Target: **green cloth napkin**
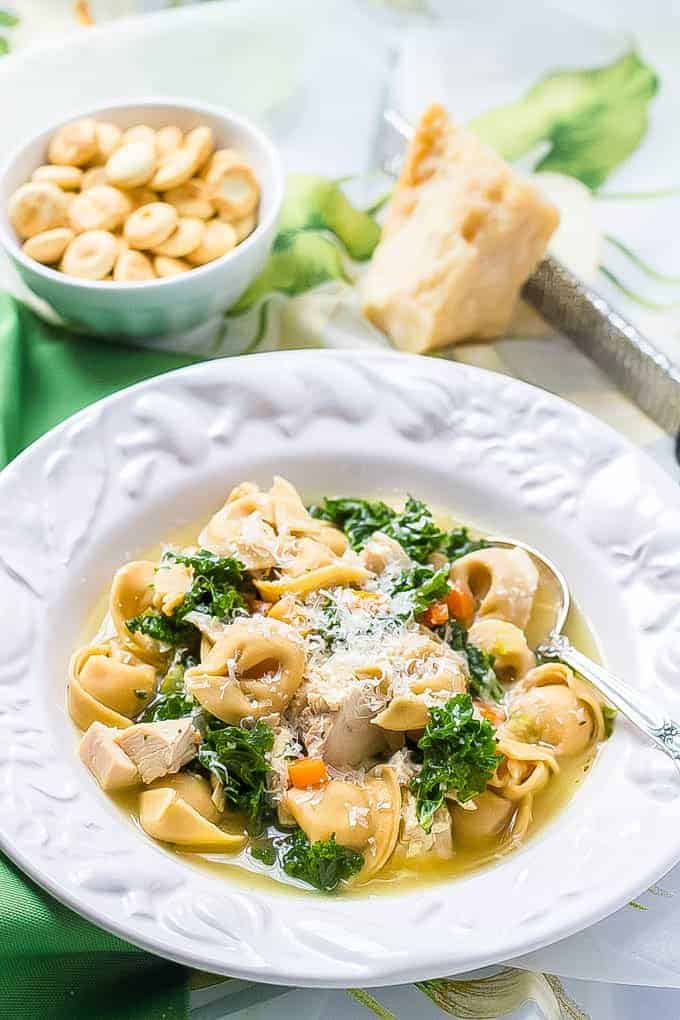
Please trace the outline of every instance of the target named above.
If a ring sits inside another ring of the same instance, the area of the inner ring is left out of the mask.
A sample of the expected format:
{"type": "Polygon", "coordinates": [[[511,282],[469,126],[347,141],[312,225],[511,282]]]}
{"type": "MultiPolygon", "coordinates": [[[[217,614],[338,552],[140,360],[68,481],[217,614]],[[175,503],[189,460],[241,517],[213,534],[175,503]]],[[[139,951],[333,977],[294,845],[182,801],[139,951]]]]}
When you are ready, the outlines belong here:
{"type": "Polygon", "coordinates": [[[101,930],[64,907],[27,879],[6,859],[0,857],[0,1014],[15,1020],[132,1020],[185,1020],[188,1005],[187,969],[144,952],[101,930]]]}
{"type": "MultiPolygon", "coordinates": [[[[23,876],[10,861],[0,855],[0,1015],[21,1020],[180,1020],[188,1015],[188,970],[141,951],[91,924],[64,907],[23,876]]],[[[142,380],[196,361],[192,356],[138,349],[71,337],[64,330],[48,325],[14,298],[0,292],[0,467],[43,433],[79,409],[112,392],[142,380]]]]}
{"type": "Polygon", "coordinates": [[[127,348],[118,344],[74,337],[61,328],[47,324],[28,308],[9,295],[0,293],[0,467],[45,432],[70,415],[104,396],[140,381],[201,360],[191,355],[137,348],[127,348]]]}

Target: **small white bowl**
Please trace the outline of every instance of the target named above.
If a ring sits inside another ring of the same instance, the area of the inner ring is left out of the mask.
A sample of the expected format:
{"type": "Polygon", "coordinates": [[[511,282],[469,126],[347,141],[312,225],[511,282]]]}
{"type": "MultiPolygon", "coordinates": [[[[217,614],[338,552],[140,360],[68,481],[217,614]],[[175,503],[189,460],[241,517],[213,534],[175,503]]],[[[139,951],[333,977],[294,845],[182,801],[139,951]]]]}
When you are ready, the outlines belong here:
{"type": "Polygon", "coordinates": [[[230,307],[263,268],[271,249],[284,192],[284,176],[278,152],[259,129],[245,119],[216,107],[180,99],[144,100],[75,111],[57,123],[53,123],[14,152],[0,170],[0,240],[26,285],[46,302],[69,324],[101,336],[130,338],[187,331],[230,307]],[[6,212],[11,194],[29,179],[36,167],[45,163],[48,141],[58,127],[82,116],[112,121],[123,128],[142,123],[155,127],[176,123],[184,132],[204,123],[213,129],[217,148],[234,147],[245,153],[259,180],[261,196],[258,225],[252,234],[227,255],[178,276],[133,283],[89,281],[69,276],[25,256],[6,212]]]}

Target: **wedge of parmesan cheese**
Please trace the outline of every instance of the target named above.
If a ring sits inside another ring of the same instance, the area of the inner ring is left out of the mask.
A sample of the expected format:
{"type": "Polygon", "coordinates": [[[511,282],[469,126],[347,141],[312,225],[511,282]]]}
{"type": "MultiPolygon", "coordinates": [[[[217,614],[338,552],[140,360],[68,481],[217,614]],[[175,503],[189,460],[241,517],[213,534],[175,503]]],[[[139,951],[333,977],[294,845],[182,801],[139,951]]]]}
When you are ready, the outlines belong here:
{"type": "Polygon", "coordinates": [[[464,339],[495,337],[505,332],[522,285],[536,267],[558,222],[558,213],[531,183],[524,180],[471,132],[453,125],[442,107],[434,104],[425,112],[417,128],[390,204],[382,236],[362,284],[363,313],[401,349],[420,353],[464,339]]]}

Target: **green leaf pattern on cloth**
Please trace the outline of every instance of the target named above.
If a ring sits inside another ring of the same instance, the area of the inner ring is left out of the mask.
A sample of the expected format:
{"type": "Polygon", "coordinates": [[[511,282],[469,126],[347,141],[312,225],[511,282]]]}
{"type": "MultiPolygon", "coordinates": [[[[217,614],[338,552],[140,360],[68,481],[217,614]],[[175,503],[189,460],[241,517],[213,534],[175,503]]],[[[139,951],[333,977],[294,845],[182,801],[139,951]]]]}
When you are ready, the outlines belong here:
{"type": "Polygon", "coordinates": [[[380,228],[373,218],[365,212],[356,209],[347,199],[338,183],[319,176],[307,174],[295,174],[290,176],[287,182],[286,196],[279,223],[279,231],[275,248],[285,247],[287,238],[300,232],[312,230],[330,231],[340,240],[351,258],[360,261],[370,258],[379,240],[380,228]]]}
{"type": "Polygon", "coordinates": [[[474,980],[461,980],[454,978],[436,979],[417,983],[417,987],[425,994],[446,1014],[460,1020],[492,1020],[509,1014],[529,1001],[535,1003],[545,1020],[590,1020],[567,995],[558,979],[545,974],[504,968],[495,975],[474,980]]]}
{"type": "Polygon", "coordinates": [[[347,989],[347,994],[360,1004],[370,1011],[381,1020],[400,1020],[392,1011],[382,1004],[378,998],[366,990],[358,989],[347,989]]]}
{"type": "Polygon", "coordinates": [[[492,110],[476,118],[471,125],[481,137],[507,159],[515,160],[529,152],[541,143],[547,143],[550,149],[535,165],[535,169],[565,173],[578,179],[592,189],[600,187],[606,179],[639,145],[647,129],[648,107],[658,88],[658,77],[636,52],[631,51],[609,65],[589,70],[559,71],[546,75],[519,100],[492,110]]]}
{"type": "Polygon", "coordinates": [[[337,245],[321,233],[313,232],[302,232],[278,237],[276,245],[263,272],[250,286],[230,310],[229,315],[238,315],[249,310],[275,291],[291,296],[302,293],[331,280],[341,280],[349,282],[349,278],[343,266],[342,253],[337,245]]]}
{"type": "Polygon", "coordinates": [[[351,281],[344,264],[343,256],[362,262],[370,257],[380,237],[380,228],[372,216],[354,207],[343,193],[339,184],[319,176],[307,174],[293,174],[287,180],[286,193],[272,254],[263,272],[250,286],[230,310],[229,315],[239,315],[253,307],[263,298],[275,291],[294,296],[331,280],[351,281]]]}
{"type": "MultiPolygon", "coordinates": [[[[0,28],[15,28],[19,23],[19,19],[17,15],[12,12],[5,9],[0,9],[0,28]]],[[[6,36],[0,34],[0,56],[6,55],[10,50],[10,43],[6,36]]]]}

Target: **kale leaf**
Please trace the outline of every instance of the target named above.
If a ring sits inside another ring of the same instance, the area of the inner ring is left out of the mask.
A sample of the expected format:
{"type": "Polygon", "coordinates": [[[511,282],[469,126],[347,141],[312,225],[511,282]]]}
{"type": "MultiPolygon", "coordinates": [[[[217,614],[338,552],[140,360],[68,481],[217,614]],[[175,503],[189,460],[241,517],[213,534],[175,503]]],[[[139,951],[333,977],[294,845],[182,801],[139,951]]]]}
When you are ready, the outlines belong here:
{"type": "Polygon", "coordinates": [[[330,522],[345,532],[353,549],[360,550],[375,531],[380,531],[399,542],[410,557],[417,562],[425,562],[430,554],[441,547],[447,535],[437,527],[432,518],[431,512],[425,504],[409,495],[402,511],[396,511],[383,502],[350,498],[324,499],[322,505],[309,507],[313,516],[330,522]]]}
{"type": "Polygon", "coordinates": [[[365,859],[361,853],[345,846],[337,844],[334,833],[328,840],[311,842],[302,830],[298,828],[280,844],[281,859],[282,867],[286,874],[303,881],[324,892],[330,892],[336,889],[340,881],[348,879],[361,870],[365,859]]]}
{"type": "Polygon", "coordinates": [[[345,532],[353,549],[360,551],[374,532],[379,531],[398,541],[410,557],[418,563],[425,563],[433,552],[440,551],[451,561],[489,545],[483,540],[472,540],[466,527],[457,527],[448,532],[441,530],[434,522],[430,509],[420,501],[409,495],[402,510],[398,512],[383,502],[351,498],[324,499],[322,504],[310,507],[309,511],[313,516],[330,522],[345,532]]]}
{"type": "Polygon", "coordinates": [[[164,557],[164,562],[171,561],[192,568],[194,575],[192,586],[186,594],[183,601],[176,609],[174,615],[181,620],[190,612],[196,611],[220,618],[225,618],[238,609],[247,610],[247,603],[238,586],[244,586],[245,580],[243,564],[235,558],[218,556],[201,548],[196,554],[189,555],[172,552],[167,552],[164,557]]]}
{"type": "Polygon", "coordinates": [[[223,619],[240,610],[247,610],[247,603],[242,593],[236,586],[244,586],[246,582],[243,565],[236,559],[229,557],[220,557],[202,548],[197,554],[189,555],[172,552],[165,553],[161,565],[176,562],[192,568],[194,572],[192,585],[182,601],[169,615],[156,610],[149,609],[126,621],[128,629],[134,633],[140,633],[169,646],[196,646],[198,639],[198,631],[193,625],[185,621],[185,617],[193,610],[223,619]]]}
{"type": "Polygon", "coordinates": [[[190,643],[196,632],[195,628],[179,619],[175,615],[169,616],[157,611],[149,609],[126,621],[127,628],[134,633],[140,633],[166,645],[177,646],[190,643]]]}
{"type": "Polygon", "coordinates": [[[431,707],[430,719],[416,747],[422,755],[421,769],[411,782],[410,788],[416,797],[416,809],[419,823],[426,832],[430,831],[434,814],[443,803],[447,793],[454,790],[458,802],[463,803],[482,793],[502,757],[497,751],[495,731],[489,721],[474,719],[472,698],[467,694],[457,694],[442,707],[431,707]]]}
{"type": "Polygon", "coordinates": [[[360,550],[375,531],[385,531],[395,516],[395,511],[381,501],[370,502],[366,500],[350,498],[324,498],[322,504],[309,506],[309,511],[312,516],[332,523],[346,533],[353,549],[360,550]]]}
{"type": "Polygon", "coordinates": [[[502,685],[495,673],[493,666],[495,659],[493,655],[485,652],[473,644],[466,643],[465,652],[467,657],[470,677],[469,684],[469,689],[473,695],[484,700],[491,700],[499,702],[503,699],[505,693],[502,685]]]}
{"type": "Polygon", "coordinates": [[[162,681],[155,697],[146,707],[140,717],[140,721],[147,722],[161,721],[180,718],[190,715],[196,704],[193,698],[184,691],[184,675],[186,668],[196,664],[196,660],[185,647],[177,650],[171,664],[162,681]]]}
{"type": "Polygon", "coordinates": [[[195,554],[183,554],[168,550],[162,558],[192,568],[196,576],[200,575],[210,579],[219,584],[239,584],[243,582],[245,569],[242,563],[236,558],[219,556],[206,549],[199,549],[195,554]]]}
{"type": "Polygon", "coordinates": [[[419,565],[402,572],[396,580],[390,594],[392,598],[403,593],[408,597],[404,599],[396,599],[397,616],[417,616],[426,611],[429,606],[436,602],[446,598],[449,591],[448,576],[448,567],[437,570],[427,565],[419,565]],[[408,603],[406,607],[402,613],[400,602],[408,603]]]}
{"type": "Polygon", "coordinates": [[[483,539],[471,540],[467,527],[462,526],[452,529],[448,534],[442,550],[447,557],[449,561],[453,561],[472,552],[489,547],[490,543],[483,539]]]}
{"type": "Polygon", "coordinates": [[[465,655],[468,664],[469,678],[469,691],[475,697],[487,700],[501,701],[504,696],[504,688],[494,672],[494,655],[485,652],[478,647],[468,641],[466,629],[457,621],[452,619],[442,626],[435,628],[439,636],[450,645],[452,649],[465,655]]]}
{"type": "Polygon", "coordinates": [[[143,722],[152,722],[178,719],[190,715],[196,704],[192,697],[182,692],[175,692],[170,694],[159,694],[147,707],[139,719],[143,722]]]}
{"type": "Polygon", "coordinates": [[[219,779],[223,786],[226,799],[233,807],[245,813],[252,827],[259,825],[269,813],[270,807],[266,786],[268,768],[267,753],[273,747],[274,733],[267,724],[260,720],[249,730],[233,725],[208,729],[197,755],[200,764],[219,779]]]}
{"type": "Polygon", "coordinates": [[[421,501],[409,496],[402,511],[398,512],[395,516],[391,526],[385,533],[399,542],[411,558],[421,563],[425,562],[432,553],[440,548],[445,534],[434,523],[430,509],[421,501]]]}
{"type": "Polygon", "coordinates": [[[277,855],[274,846],[266,844],[253,844],[250,848],[250,855],[256,860],[268,866],[272,866],[276,863],[277,855]]]}

